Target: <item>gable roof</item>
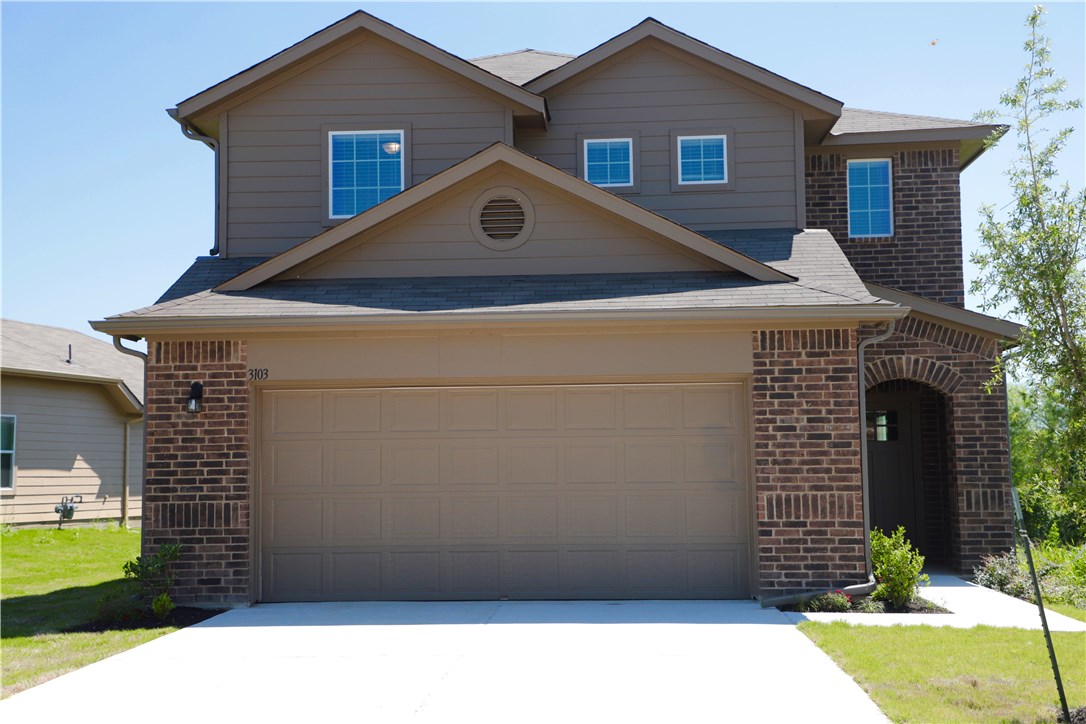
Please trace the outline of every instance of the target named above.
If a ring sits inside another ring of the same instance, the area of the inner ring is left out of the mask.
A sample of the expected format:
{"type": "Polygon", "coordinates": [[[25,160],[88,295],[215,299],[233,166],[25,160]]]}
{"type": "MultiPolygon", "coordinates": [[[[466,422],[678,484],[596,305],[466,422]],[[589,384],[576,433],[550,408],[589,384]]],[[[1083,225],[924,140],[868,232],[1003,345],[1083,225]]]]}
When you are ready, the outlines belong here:
{"type": "Polygon", "coordinates": [[[544,73],[566,64],[577,56],[567,54],[531,49],[525,49],[517,51],[488,55],[468,60],[483,69],[518,85],[523,85],[544,73]]]}
{"type": "Polygon", "coordinates": [[[124,411],[133,414],[142,414],[144,366],[140,359],[119,352],[110,344],[73,330],[4,319],[0,324],[1,347],[0,352],[0,368],[4,373],[38,377],[52,378],[103,385],[124,411]],[[69,362],[69,344],[71,348],[71,357],[69,362]]]}
{"type": "Polygon", "coordinates": [[[371,15],[359,10],[268,58],[180,102],[169,114],[183,124],[225,102],[229,102],[277,75],[298,67],[311,60],[336,43],[364,32],[370,32],[406,49],[492,92],[504,97],[520,111],[515,114],[546,116],[545,100],[540,96],[483,69],[371,15]]]}
{"type": "Polygon", "coordinates": [[[564,82],[648,38],[652,38],[679,49],[809,109],[819,116],[835,118],[841,114],[842,102],[721,50],[672,28],[651,17],[589,51],[525,84],[529,90],[542,94],[564,82]]]}
{"type": "Polygon", "coordinates": [[[216,287],[216,291],[242,291],[267,281],[344,243],[373,227],[402,213],[479,173],[501,164],[530,174],[534,181],[556,187],[639,226],[645,230],[664,237],[701,255],[760,281],[789,281],[791,277],[732,249],[715,244],[701,235],[629,201],[560,170],[503,143],[495,143],[456,165],[364,212],[240,274],[216,287]]]}

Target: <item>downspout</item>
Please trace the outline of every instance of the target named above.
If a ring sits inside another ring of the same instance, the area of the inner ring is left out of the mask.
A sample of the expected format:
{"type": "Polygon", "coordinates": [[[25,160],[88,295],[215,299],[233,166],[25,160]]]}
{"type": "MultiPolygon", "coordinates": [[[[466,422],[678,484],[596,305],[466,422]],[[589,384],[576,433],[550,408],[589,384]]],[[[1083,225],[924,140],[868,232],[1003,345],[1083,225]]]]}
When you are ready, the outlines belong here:
{"type": "Polygon", "coordinates": [[[121,495],[121,507],[119,519],[119,527],[128,529],[128,514],[130,483],[130,426],[137,418],[126,420],[123,426],[124,435],[123,454],[123,481],[121,495]]]}
{"type": "MultiPolygon", "coordinates": [[[[857,347],[860,437],[861,474],[863,509],[865,570],[867,575],[867,582],[841,588],[842,593],[861,596],[871,593],[877,585],[873,574],[870,545],[870,503],[867,436],[866,431],[866,393],[865,350],[869,345],[885,340],[895,332],[896,320],[890,320],[885,331],[862,340],[857,347]]],[[[816,591],[761,600],[762,607],[773,607],[792,604],[818,596],[821,591],[816,591]]]]}
{"type": "Polygon", "coordinates": [[[168,115],[180,124],[183,135],[190,140],[202,142],[211,148],[214,154],[214,237],[214,247],[208,252],[213,256],[219,255],[220,251],[219,225],[220,221],[220,170],[218,166],[219,152],[219,142],[212,137],[200,134],[190,125],[178,118],[178,112],[176,108],[167,109],[168,115]]]}
{"type": "MultiPolygon", "coordinates": [[[[113,334],[113,345],[121,353],[139,358],[144,362],[144,382],[141,397],[144,407],[144,418],[131,419],[125,423],[125,439],[124,486],[122,494],[122,526],[128,528],[129,483],[130,481],[129,426],[140,419],[146,420],[147,390],[147,354],[124,347],[121,343],[121,337],[113,334]]],[[[141,495],[141,520],[146,520],[146,499],[145,490],[141,495]]],[[[147,427],[144,423],[143,434],[143,454],[146,455],[147,447],[147,427]]]]}

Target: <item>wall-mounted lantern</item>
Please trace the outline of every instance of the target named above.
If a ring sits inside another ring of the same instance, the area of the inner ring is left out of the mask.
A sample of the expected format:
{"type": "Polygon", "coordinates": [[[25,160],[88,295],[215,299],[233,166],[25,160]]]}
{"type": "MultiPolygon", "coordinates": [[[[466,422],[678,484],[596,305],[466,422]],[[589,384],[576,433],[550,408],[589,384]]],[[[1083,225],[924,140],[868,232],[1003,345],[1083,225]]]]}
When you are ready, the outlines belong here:
{"type": "Polygon", "coordinates": [[[203,385],[198,382],[192,382],[186,405],[186,410],[190,413],[195,414],[202,411],[203,385]]]}

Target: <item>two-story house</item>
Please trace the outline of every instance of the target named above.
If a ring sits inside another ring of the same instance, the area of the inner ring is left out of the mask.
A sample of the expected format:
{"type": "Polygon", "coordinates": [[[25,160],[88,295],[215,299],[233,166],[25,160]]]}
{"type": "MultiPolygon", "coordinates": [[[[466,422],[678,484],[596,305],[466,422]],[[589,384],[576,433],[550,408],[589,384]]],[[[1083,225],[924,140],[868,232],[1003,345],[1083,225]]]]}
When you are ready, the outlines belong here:
{"type": "Polygon", "coordinates": [[[1012,546],[1005,398],[985,391],[993,363],[1019,327],[963,308],[959,176],[996,128],[969,122],[858,110],[649,19],[578,57],[529,50],[466,61],[360,11],[185,101],[170,111],[187,136],[212,148],[216,162],[216,236],[211,256],[199,258],[154,305],[93,323],[100,332],[148,342],[144,549],[172,540],[184,547],[175,597],[189,603],[356,599],[775,598],[802,591],[871,585],[867,530],[902,526],[931,561],[966,571],[983,556],[1012,546]]]}

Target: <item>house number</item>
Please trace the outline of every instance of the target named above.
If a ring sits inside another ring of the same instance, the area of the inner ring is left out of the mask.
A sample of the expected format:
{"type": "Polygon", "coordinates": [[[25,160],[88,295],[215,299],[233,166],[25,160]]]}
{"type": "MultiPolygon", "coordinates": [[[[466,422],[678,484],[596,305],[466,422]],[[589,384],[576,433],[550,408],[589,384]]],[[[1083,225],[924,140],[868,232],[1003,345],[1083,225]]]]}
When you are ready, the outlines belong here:
{"type": "Polygon", "coordinates": [[[269,379],[269,370],[266,368],[250,368],[248,371],[248,379],[251,381],[261,381],[269,379]]]}

